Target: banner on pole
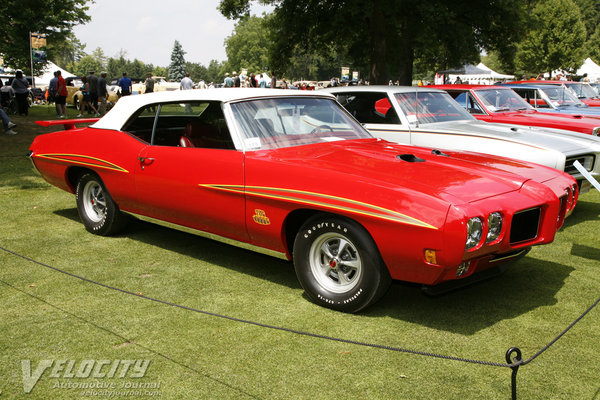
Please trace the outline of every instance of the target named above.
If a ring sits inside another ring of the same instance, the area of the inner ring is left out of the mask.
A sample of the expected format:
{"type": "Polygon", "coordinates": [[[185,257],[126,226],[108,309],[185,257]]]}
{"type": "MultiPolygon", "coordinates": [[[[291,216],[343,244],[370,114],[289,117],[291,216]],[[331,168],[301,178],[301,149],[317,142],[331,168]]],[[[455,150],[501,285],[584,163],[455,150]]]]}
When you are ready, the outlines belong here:
{"type": "Polygon", "coordinates": [[[341,67],[341,79],[344,80],[349,80],[350,70],[350,68],[348,67],[341,67]]]}
{"type": "Polygon", "coordinates": [[[37,62],[46,61],[47,57],[46,49],[47,43],[46,38],[46,34],[31,33],[31,42],[32,60],[37,62]]]}

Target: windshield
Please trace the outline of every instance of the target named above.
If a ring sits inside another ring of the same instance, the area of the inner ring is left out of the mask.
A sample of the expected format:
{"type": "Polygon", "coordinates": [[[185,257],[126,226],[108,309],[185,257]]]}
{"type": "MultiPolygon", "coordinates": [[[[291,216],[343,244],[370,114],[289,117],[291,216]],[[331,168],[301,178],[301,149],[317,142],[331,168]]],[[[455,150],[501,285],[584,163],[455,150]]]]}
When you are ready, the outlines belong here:
{"type": "Polygon", "coordinates": [[[533,109],[524,99],[511,89],[491,89],[477,90],[476,94],[481,100],[488,110],[492,112],[520,111],[533,109]]]}
{"type": "Polygon", "coordinates": [[[598,95],[595,90],[588,85],[589,84],[581,83],[570,83],[566,86],[576,94],[578,98],[582,99],[583,98],[593,98],[598,97],[598,95]]]}
{"type": "Polygon", "coordinates": [[[547,87],[540,89],[545,93],[555,106],[579,106],[577,107],[586,106],[577,97],[571,90],[566,89],[563,87],[554,86],[552,87],[547,87]]]}
{"type": "Polygon", "coordinates": [[[444,122],[462,120],[470,120],[475,119],[446,93],[436,92],[418,92],[395,93],[395,97],[408,120],[412,124],[418,124],[444,122]]]}
{"type": "Polygon", "coordinates": [[[242,133],[244,142],[244,148],[251,150],[271,149],[327,142],[367,138],[372,137],[362,126],[344,112],[334,100],[321,98],[300,98],[286,97],[282,98],[265,99],[245,101],[231,104],[231,108],[237,125],[242,133]]]}

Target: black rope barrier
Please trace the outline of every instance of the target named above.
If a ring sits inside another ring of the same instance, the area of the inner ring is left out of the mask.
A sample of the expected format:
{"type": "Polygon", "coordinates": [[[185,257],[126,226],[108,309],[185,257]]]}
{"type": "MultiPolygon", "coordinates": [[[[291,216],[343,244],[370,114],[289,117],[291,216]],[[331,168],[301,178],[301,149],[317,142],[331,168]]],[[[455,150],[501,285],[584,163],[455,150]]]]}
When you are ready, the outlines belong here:
{"type": "Polygon", "coordinates": [[[290,328],[267,324],[199,309],[155,298],[109,285],[54,267],[0,246],[0,250],[30,262],[80,280],[112,290],[131,295],[162,304],[206,315],[265,328],[281,331],[304,336],[327,340],[354,345],[410,354],[480,365],[508,368],[512,369],[511,380],[511,391],[513,400],[517,400],[517,373],[520,366],[529,364],[552,346],[580,321],[586,315],[600,303],[600,297],[564,330],[546,345],[527,360],[523,362],[521,350],[516,347],[509,348],[505,355],[506,364],[482,360],[477,360],[454,356],[450,356],[410,349],[334,337],[326,335],[302,331],[290,328]]]}

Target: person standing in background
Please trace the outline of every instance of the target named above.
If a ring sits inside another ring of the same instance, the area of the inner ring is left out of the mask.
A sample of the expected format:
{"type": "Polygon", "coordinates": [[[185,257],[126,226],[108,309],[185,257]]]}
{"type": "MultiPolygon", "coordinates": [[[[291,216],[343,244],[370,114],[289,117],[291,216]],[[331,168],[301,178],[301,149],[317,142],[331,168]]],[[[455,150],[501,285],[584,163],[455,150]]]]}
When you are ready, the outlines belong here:
{"type": "Polygon", "coordinates": [[[108,91],[106,79],[107,73],[103,71],[100,75],[100,77],[98,80],[98,95],[99,105],[98,112],[102,117],[106,113],[108,93],[108,91]]]}
{"type": "Polygon", "coordinates": [[[57,112],[59,112],[59,118],[66,118],[66,98],[68,94],[66,83],[62,75],[60,70],[56,72],[57,76],[57,94],[55,98],[55,103],[57,108],[57,112]]]}
{"type": "MultiPolygon", "coordinates": [[[[56,70],[53,74],[55,76],[50,80],[48,90],[48,96],[47,101],[50,102],[55,102],[55,97],[56,97],[57,93],[58,75],[56,70]]],[[[57,117],[60,117],[61,113],[57,104],[55,103],[56,113],[57,113],[57,117]]]]}
{"type": "Polygon", "coordinates": [[[18,114],[28,116],[28,106],[29,85],[27,79],[23,76],[23,72],[21,70],[17,70],[14,78],[11,85],[15,93],[15,98],[16,96],[18,114]]]}
{"type": "Polygon", "coordinates": [[[189,72],[185,72],[185,77],[181,80],[180,85],[180,89],[183,90],[191,90],[193,87],[193,82],[189,77],[189,72]]]}
{"type": "Polygon", "coordinates": [[[152,75],[149,71],[147,74],[147,77],[145,81],[145,92],[143,93],[152,93],[154,90],[155,81],[154,80],[152,77],[152,75]]]}
{"type": "Polygon", "coordinates": [[[123,72],[123,76],[119,79],[118,84],[118,85],[121,89],[121,96],[127,96],[131,94],[132,88],[132,83],[130,78],[128,77],[126,72],[123,72]]]}
{"type": "MultiPolygon", "coordinates": [[[[89,86],[90,100],[91,104],[95,110],[98,110],[98,78],[95,74],[95,70],[89,70],[89,74],[87,78],[89,86]]],[[[97,115],[95,116],[99,116],[98,112],[97,115]]]]}

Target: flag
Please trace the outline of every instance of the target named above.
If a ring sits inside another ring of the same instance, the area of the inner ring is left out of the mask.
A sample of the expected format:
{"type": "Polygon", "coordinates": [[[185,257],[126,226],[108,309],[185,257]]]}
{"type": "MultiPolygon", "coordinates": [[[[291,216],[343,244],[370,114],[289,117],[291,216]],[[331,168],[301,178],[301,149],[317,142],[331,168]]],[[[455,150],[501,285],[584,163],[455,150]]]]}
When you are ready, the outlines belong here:
{"type": "Polygon", "coordinates": [[[46,45],[47,46],[46,38],[46,34],[31,33],[31,42],[32,60],[40,62],[41,61],[47,61],[46,45]]]}

